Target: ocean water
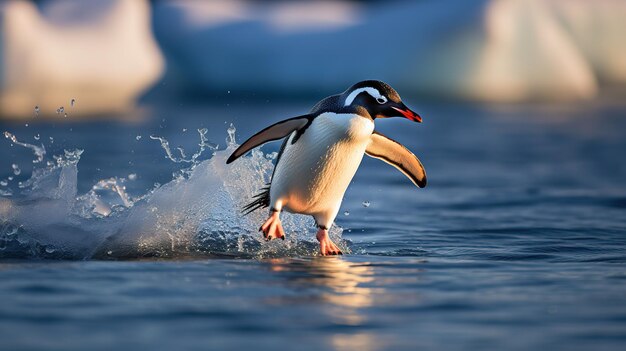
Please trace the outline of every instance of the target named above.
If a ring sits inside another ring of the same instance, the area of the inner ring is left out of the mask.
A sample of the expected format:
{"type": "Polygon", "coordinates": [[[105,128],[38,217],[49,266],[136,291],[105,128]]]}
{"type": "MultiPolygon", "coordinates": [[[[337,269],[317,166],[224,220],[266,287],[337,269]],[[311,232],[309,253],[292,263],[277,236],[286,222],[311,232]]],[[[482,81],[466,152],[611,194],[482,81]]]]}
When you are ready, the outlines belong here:
{"type": "Polygon", "coordinates": [[[410,350],[420,349],[447,350],[620,350],[626,347],[626,123],[624,105],[605,102],[541,106],[488,106],[406,102],[425,118],[421,125],[401,119],[377,121],[377,129],[407,146],[422,160],[428,174],[428,187],[419,190],[393,168],[367,156],[346,195],[332,235],[349,254],[339,257],[318,257],[312,221],[300,216],[284,216],[288,240],[265,243],[257,231],[265,212],[242,217],[238,210],[268,179],[278,142],[229,167],[223,161],[234,144],[275,120],[305,112],[313,102],[287,104],[233,101],[218,105],[191,103],[145,106],[135,122],[96,121],[85,123],[66,118],[0,123],[0,131],[13,134],[0,143],[0,350],[76,350],[195,349],[410,350]]]}

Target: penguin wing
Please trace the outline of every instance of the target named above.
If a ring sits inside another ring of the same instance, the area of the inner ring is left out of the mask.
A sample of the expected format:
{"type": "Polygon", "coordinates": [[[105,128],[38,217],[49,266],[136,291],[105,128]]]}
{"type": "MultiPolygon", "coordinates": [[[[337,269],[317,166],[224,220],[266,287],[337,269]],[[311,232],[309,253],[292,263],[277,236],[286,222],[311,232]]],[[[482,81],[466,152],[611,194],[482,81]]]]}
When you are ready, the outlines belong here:
{"type": "Polygon", "coordinates": [[[411,180],[417,187],[424,188],[427,183],[426,174],[424,168],[418,158],[405,147],[396,141],[385,136],[375,131],[371,136],[370,141],[365,151],[368,156],[379,159],[395,167],[411,180]]]}
{"type": "Polygon", "coordinates": [[[306,115],[300,116],[281,121],[270,126],[262,130],[251,137],[236,149],[230,156],[226,162],[228,164],[240,157],[250,150],[258,146],[267,142],[277,140],[285,137],[289,135],[294,131],[304,128],[311,123],[313,116],[308,114],[306,115]]]}

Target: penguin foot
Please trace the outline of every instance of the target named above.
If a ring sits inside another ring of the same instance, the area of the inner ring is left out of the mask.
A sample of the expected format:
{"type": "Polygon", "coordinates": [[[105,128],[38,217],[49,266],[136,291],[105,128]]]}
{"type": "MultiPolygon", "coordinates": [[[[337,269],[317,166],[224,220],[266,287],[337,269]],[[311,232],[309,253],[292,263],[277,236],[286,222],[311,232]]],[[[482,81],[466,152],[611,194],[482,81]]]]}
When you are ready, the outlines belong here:
{"type": "Polygon", "coordinates": [[[330,238],[328,234],[328,229],[319,229],[317,233],[316,237],[320,243],[320,253],[322,256],[333,255],[342,255],[342,252],[337,246],[330,238]]]}
{"type": "Polygon", "coordinates": [[[279,238],[285,240],[285,234],[280,220],[278,211],[273,211],[270,217],[266,221],[260,228],[259,231],[262,231],[265,239],[269,241],[273,239],[279,238]]]}

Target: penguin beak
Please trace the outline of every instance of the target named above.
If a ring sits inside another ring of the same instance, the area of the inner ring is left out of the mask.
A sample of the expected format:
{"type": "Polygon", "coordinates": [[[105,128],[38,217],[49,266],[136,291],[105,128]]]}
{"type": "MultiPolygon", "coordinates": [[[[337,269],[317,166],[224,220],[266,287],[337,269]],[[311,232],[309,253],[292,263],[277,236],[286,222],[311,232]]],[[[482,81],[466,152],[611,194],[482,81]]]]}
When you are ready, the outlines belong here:
{"type": "Polygon", "coordinates": [[[394,106],[392,106],[392,108],[400,113],[406,118],[410,120],[419,123],[423,122],[421,116],[416,113],[403,104],[401,102],[398,107],[394,106]]]}

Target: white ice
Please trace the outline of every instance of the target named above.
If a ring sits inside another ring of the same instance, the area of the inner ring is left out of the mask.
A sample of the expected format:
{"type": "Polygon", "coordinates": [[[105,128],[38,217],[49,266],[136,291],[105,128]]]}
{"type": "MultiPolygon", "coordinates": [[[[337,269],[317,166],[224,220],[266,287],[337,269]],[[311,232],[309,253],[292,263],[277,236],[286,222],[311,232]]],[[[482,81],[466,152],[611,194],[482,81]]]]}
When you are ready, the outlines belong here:
{"type": "Polygon", "coordinates": [[[73,117],[125,111],[132,107],[137,96],[157,80],[163,71],[164,63],[162,55],[152,35],[149,3],[145,0],[45,0],[36,4],[31,1],[13,0],[1,0],[0,5],[0,115],[12,117],[31,117],[37,105],[37,115],[53,115],[60,106],[70,106],[64,112],[73,117]],[[79,104],[72,106],[71,99],[78,99],[79,104]]]}

